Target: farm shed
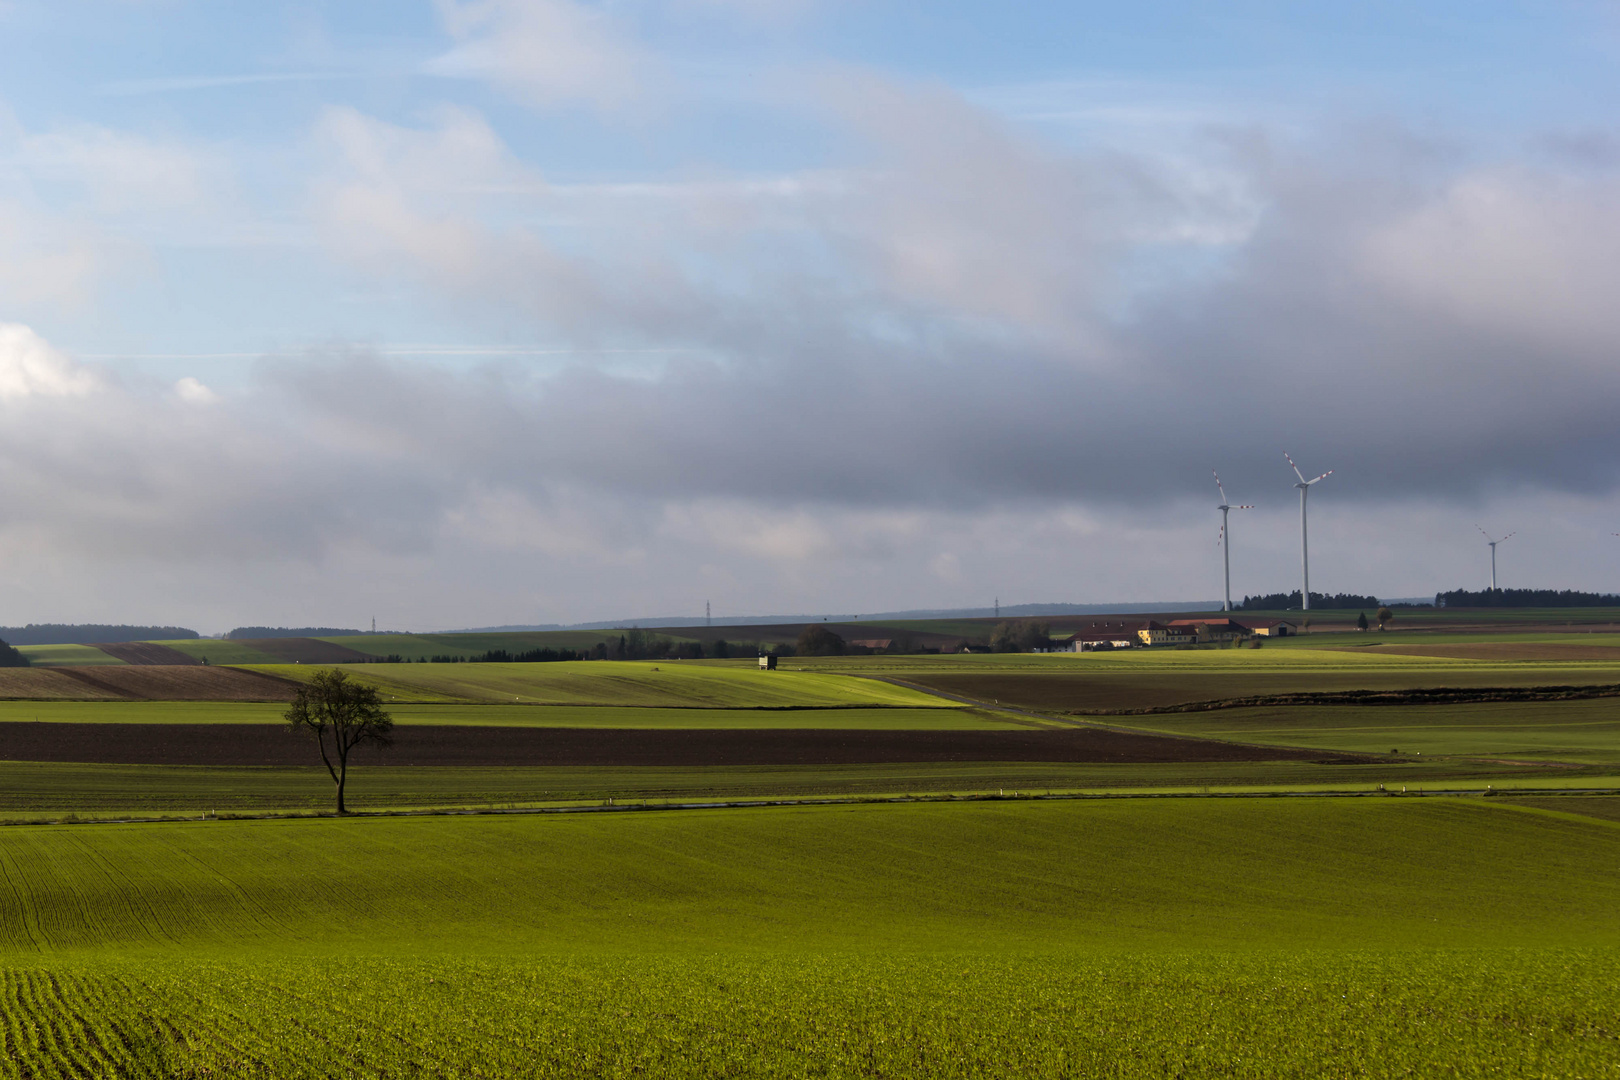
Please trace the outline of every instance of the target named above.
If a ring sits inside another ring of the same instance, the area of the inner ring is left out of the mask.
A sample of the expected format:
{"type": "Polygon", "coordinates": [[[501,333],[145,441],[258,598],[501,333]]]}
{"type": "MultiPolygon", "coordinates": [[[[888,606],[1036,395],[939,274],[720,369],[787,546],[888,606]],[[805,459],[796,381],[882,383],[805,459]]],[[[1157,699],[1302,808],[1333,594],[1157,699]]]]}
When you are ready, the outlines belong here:
{"type": "Polygon", "coordinates": [[[1285,621],[1280,621],[1253,628],[1253,633],[1258,636],[1273,637],[1278,637],[1296,635],[1298,631],[1296,625],[1285,621]]]}

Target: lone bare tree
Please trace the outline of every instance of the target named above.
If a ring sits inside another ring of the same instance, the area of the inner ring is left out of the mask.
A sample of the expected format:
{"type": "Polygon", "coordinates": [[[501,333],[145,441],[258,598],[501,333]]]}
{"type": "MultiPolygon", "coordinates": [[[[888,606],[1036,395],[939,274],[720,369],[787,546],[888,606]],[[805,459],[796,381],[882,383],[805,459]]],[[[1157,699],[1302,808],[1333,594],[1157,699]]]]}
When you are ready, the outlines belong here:
{"type": "Polygon", "coordinates": [[[336,785],[337,813],[346,814],[345,799],[346,772],[351,751],[362,743],[370,742],[386,748],[392,744],[393,720],[381,706],[379,694],[374,687],[350,680],[346,672],[340,669],[327,669],[316,673],[306,686],[301,687],[284,716],[293,734],[306,733],[315,739],[323,762],[336,785]]]}

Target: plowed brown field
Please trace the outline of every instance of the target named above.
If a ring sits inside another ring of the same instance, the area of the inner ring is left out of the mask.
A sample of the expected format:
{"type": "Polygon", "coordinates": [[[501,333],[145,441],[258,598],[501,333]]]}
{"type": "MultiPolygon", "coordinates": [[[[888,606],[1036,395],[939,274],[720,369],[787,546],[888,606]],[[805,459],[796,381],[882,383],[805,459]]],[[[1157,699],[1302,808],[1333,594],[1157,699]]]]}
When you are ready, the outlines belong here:
{"type": "Polygon", "coordinates": [[[296,684],[262,673],[229,668],[199,665],[169,666],[141,665],[111,665],[41,669],[0,669],[0,699],[152,700],[163,701],[289,701],[296,690],[296,684]]]}
{"type": "MultiPolygon", "coordinates": [[[[983,731],[775,730],[671,730],[484,728],[460,726],[397,727],[392,749],[364,748],[355,761],[398,765],[741,766],[967,762],[1169,763],[1174,762],[1309,761],[1355,762],[1367,759],[1331,752],[1252,747],[1228,743],[1093,730],[987,732],[983,731]]],[[[319,764],[314,745],[279,725],[66,723],[0,722],[0,760],[220,766],[319,764]]]]}
{"type": "Polygon", "coordinates": [[[244,639],[233,643],[249,647],[289,663],[335,664],[339,663],[366,662],[376,659],[374,656],[334,643],[308,638],[276,638],[272,639],[244,639]]]}

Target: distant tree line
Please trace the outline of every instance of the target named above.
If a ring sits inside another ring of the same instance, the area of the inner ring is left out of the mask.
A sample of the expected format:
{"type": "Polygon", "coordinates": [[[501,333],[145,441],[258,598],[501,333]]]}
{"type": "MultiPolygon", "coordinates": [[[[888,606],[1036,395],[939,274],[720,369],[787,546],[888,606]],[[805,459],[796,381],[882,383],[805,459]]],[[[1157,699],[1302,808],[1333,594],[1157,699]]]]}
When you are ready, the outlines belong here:
{"type": "MultiPolygon", "coordinates": [[[[322,627],[288,628],[284,627],[238,627],[228,632],[224,638],[228,640],[356,636],[369,632],[360,630],[322,627]]],[[[186,632],[185,636],[198,637],[194,632],[186,632]]]]}
{"type": "MultiPolygon", "coordinates": [[[[1311,592],[1310,597],[1311,609],[1355,609],[1376,608],[1381,605],[1377,597],[1353,594],[1326,594],[1311,592]]],[[[1301,609],[1301,592],[1297,590],[1290,593],[1277,593],[1244,597],[1238,609],[1267,611],[1301,609]]]]}
{"type": "Polygon", "coordinates": [[[1480,591],[1456,590],[1436,594],[1434,606],[1460,608],[1519,607],[1542,608],[1620,607],[1620,595],[1592,593],[1569,590],[1501,589],[1480,591]]]}
{"type": "Polygon", "coordinates": [[[1046,621],[1016,620],[999,623],[992,631],[989,641],[991,651],[1000,653],[1027,652],[1049,648],[1051,644],[1050,628],[1046,621]]]}
{"type": "Polygon", "coordinates": [[[201,636],[196,631],[179,627],[90,624],[29,624],[23,627],[0,627],[0,638],[13,645],[90,644],[159,640],[197,639],[201,636]]]}

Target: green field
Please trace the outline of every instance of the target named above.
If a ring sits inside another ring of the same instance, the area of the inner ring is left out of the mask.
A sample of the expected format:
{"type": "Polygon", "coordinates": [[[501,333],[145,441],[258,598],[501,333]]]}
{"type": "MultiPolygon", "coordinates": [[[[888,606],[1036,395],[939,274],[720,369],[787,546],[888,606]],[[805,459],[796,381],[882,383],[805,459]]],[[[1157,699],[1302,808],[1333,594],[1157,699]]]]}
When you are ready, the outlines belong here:
{"type": "MultiPolygon", "coordinates": [[[[1587,793],[1620,788],[1620,699],[1439,705],[1304,705],[1107,717],[1101,723],[1198,737],[1402,755],[1369,763],[985,764],[728,767],[356,767],[348,791],[356,818],[328,818],[333,788],[323,769],[0,763],[0,1077],[932,1077],[1617,1076],[1620,1061],[1620,798],[1587,793]],[[730,800],[1035,795],[1050,791],[1098,796],[679,810],[639,808],[730,800]]],[[[1451,632],[1381,636],[1479,655],[1407,655],[1338,634],[1251,650],[1139,651],[1123,655],[883,656],[792,660],[772,674],[744,662],[352,665],[402,724],[752,728],[1004,728],[1034,722],[863,676],[890,676],[1046,713],[1135,708],[1269,693],[1620,683],[1614,636],[1503,633],[1489,643],[1525,650],[1513,657],[1451,632]]],[[[0,702],[0,722],[279,723],[282,705],[221,702],[0,702]]],[[[558,645],[554,635],[462,640],[466,652],[558,645]]],[[[456,652],[444,635],[419,635],[423,655],[456,652]]],[[[306,679],[319,665],[269,665],[261,670],[306,679]]]]}
{"type": "Polygon", "coordinates": [[[561,818],[459,818],[34,827],[0,830],[0,1025],[7,1049],[0,1076],[1012,1076],[1601,1076],[1619,1068],[1620,826],[1589,818],[1480,800],[1270,800],[1259,802],[996,803],[592,815],[561,818]]]}
{"type": "Polygon", "coordinates": [[[12,1056],[0,1064],[0,1077],[112,1076],[353,1077],[889,1077],[1281,1077],[1599,1077],[1613,1073],[1613,997],[1620,966],[1610,950],[1561,950],[1548,953],[1365,953],[1327,956],[1229,955],[1058,958],[1021,956],[879,957],[639,957],[512,959],[275,958],[242,965],[204,960],[78,961],[13,969],[0,976],[0,1003],[12,1056]]]}
{"type": "Polygon", "coordinates": [[[118,665],[126,663],[90,645],[56,644],[52,645],[24,645],[16,648],[29,660],[31,665],[42,666],[118,665]]]}
{"type": "MultiPolygon", "coordinates": [[[[837,707],[774,709],[672,708],[487,704],[390,704],[387,711],[397,724],[486,726],[702,729],[796,728],[918,730],[1003,729],[1010,726],[1039,726],[1039,722],[971,708],[837,707]]],[[[226,723],[281,723],[287,706],[272,703],[226,702],[66,701],[0,701],[0,722],[144,723],[159,724],[226,723]]]]}
{"type": "Polygon", "coordinates": [[[116,949],[505,953],[876,951],[895,953],[1377,947],[1620,946],[1620,828],[1609,822],[1499,804],[1486,799],[1387,799],[959,803],[513,817],[202,822],[132,826],[34,826],[0,831],[0,865],[14,888],[0,894],[0,953],[17,956],[116,949]]]}
{"type": "Polygon", "coordinates": [[[1382,753],[1398,750],[1403,754],[1488,756],[1530,761],[1564,761],[1591,764],[1620,763],[1620,699],[1595,699],[1557,702],[1494,703],[1427,706],[1305,706],[1229,709],[1206,712],[1161,714],[1128,718],[1132,728],[1234,741],[1382,753]]]}
{"type": "MultiPolygon", "coordinates": [[[[492,650],[502,649],[515,653],[543,648],[585,650],[611,638],[617,639],[621,632],[592,630],[447,634],[371,634],[338,636],[317,639],[380,657],[395,655],[407,660],[425,660],[437,656],[474,657],[492,650]]],[[[686,641],[690,638],[654,631],[674,641],[686,641]]]]}
{"type": "Polygon", "coordinates": [[[219,665],[242,664],[279,664],[281,659],[239,642],[213,639],[182,639],[156,642],[152,643],[174,649],[198,660],[205,660],[211,664],[219,665]]]}
{"type": "MultiPolygon", "coordinates": [[[[345,665],[350,674],[378,687],[387,698],[456,701],[692,708],[780,708],[882,706],[910,708],[956,707],[936,696],[874,680],[830,672],[763,672],[752,662],[608,662],[586,661],[549,663],[345,665]]],[[[285,678],[308,679],[318,667],[311,665],[276,665],[256,668],[285,678]]]]}

